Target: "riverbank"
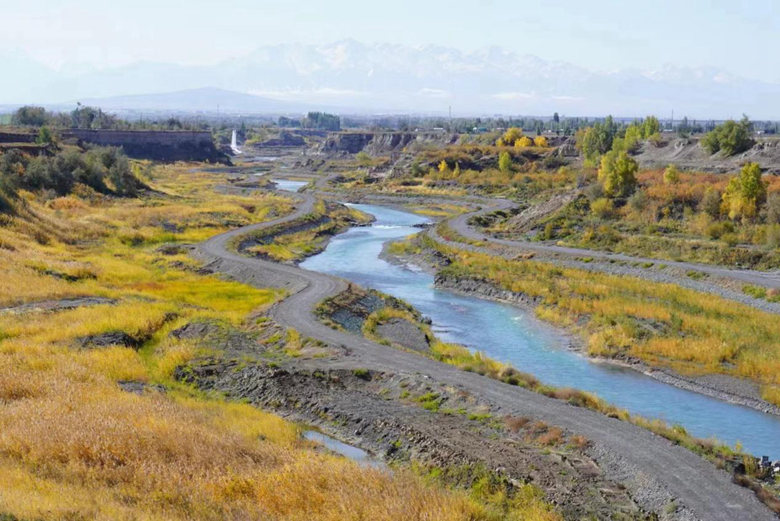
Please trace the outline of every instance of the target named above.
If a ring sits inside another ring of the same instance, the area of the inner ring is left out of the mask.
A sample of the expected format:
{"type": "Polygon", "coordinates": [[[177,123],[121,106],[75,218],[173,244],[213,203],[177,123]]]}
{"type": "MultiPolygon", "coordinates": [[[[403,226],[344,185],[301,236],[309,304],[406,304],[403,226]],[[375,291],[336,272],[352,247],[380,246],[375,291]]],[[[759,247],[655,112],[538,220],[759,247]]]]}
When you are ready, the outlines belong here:
{"type": "MultiPolygon", "coordinates": [[[[780,416],[780,407],[763,399],[758,384],[748,380],[723,374],[711,374],[696,376],[687,376],[667,367],[651,366],[640,359],[622,353],[617,357],[590,356],[577,323],[569,323],[567,328],[560,322],[554,325],[548,323],[548,327],[554,328],[564,340],[563,346],[576,350],[595,361],[632,369],[664,383],[731,403],[751,408],[761,412],[780,416]]],[[[410,262],[435,276],[435,286],[459,294],[479,297],[516,306],[534,315],[543,299],[501,288],[498,284],[466,277],[442,276],[439,271],[450,262],[436,248],[426,248],[424,241],[418,239],[416,245],[402,253],[402,249],[388,246],[383,249],[382,259],[404,265],[410,262]]]]}
{"type": "MultiPolygon", "coordinates": [[[[625,357],[620,359],[589,356],[584,341],[573,331],[562,328],[555,328],[565,341],[565,347],[579,352],[593,361],[631,369],[669,385],[738,405],[749,407],[761,412],[780,416],[780,408],[762,399],[758,385],[743,379],[717,374],[697,376],[686,376],[667,368],[652,367],[637,358],[625,357]]],[[[514,293],[487,282],[470,279],[457,279],[449,277],[436,277],[435,282],[436,287],[464,295],[473,296],[513,305],[533,313],[538,303],[519,293],[514,293]]]]}
{"type": "MultiPolygon", "coordinates": [[[[234,237],[242,234],[246,230],[235,230],[210,240],[200,246],[203,257],[213,261],[211,267],[250,284],[274,282],[288,289],[290,296],[269,310],[270,318],[299,331],[302,336],[311,337],[330,345],[341,346],[348,355],[343,359],[330,361],[330,366],[358,370],[362,374],[364,369],[421,374],[435,381],[472,394],[491,404],[499,414],[534,418],[559,427],[565,432],[578,433],[590,440],[599,465],[611,476],[621,476],[619,480],[636,498],[647,498],[648,489],[666,491],[667,498],[676,496],[681,507],[671,514],[681,514],[683,504],[695,511],[700,519],[733,519],[734,509],[751,511],[747,515],[759,519],[764,511],[747,505],[755,498],[745,496],[743,490],[735,489],[726,474],[684,449],[674,446],[643,429],[624,422],[616,422],[587,409],[573,407],[567,403],[438,363],[415,354],[386,347],[325,326],[311,312],[318,302],[343,290],[347,285],[334,277],[310,271],[309,260],[304,265],[307,270],[237,255],[226,251],[227,244],[234,237]],[[697,487],[702,480],[706,481],[706,488],[697,487]]],[[[333,239],[326,251],[343,251],[344,239],[351,235],[366,236],[364,229],[356,229],[333,239]]],[[[404,226],[370,227],[381,235],[404,233],[404,226]]],[[[656,504],[655,511],[664,510],[664,505],[656,504]]],[[[313,200],[304,198],[305,204],[311,204],[313,200]]]]}

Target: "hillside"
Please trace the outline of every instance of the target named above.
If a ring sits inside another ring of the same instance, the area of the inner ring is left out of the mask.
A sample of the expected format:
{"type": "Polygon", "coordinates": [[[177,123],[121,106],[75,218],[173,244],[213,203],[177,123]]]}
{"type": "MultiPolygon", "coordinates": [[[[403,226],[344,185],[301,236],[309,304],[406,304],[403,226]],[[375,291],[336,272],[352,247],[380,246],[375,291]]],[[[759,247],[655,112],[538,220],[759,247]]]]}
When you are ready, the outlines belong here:
{"type": "Polygon", "coordinates": [[[749,161],[758,163],[764,170],[770,173],[780,173],[780,138],[758,138],[754,146],[745,152],[728,157],[724,157],[720,154],[711,155],[700,146],[699,137],[687,138],[674,137],[665,138],[660,147],[648,142],[643,143],[638,153],[635,157],[641,167],[650,169],[663,168],[670,164],[674,164],[683,169],[688,170],[717,173],[727,173],[737,171],[744,163],[749,161]]]}

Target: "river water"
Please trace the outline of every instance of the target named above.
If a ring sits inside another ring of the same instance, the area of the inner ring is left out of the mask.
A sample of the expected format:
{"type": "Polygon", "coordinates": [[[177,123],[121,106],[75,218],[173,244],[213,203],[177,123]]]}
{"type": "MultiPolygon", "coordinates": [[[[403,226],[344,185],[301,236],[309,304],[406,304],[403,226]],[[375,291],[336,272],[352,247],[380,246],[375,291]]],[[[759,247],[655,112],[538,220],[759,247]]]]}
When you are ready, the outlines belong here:
{"type": "Polygon", "coordinates": [[[285,179],[279,179],[273,178],[272,181],[276,184],[278,189],[283,191],[296,192],[301,188],[309,183],[306,181],[297,181],[285,179]]]}
{"type": "Polygon", "coordinates": [[[528,313],[515,307],[477,298],[461,296],[433,288],[433,276],[420,270],[393,265],[379,258],[384,243],[419,232],[413,225],[427,222],[426,218],[410,213],[373,205],[354,205],[359,209],[376,217],[372,226],[353,228],[333,238],[325,251],[304,261],[300,267],[346,278],[363,286],[373,288],[405,300],[432,319],[433,329],[442,340],[460,343],[534,375],[546,384],[590,391],[611,403],[648,418],[660,418],[671,424],[680,424],[694,435],[706,438],[713,437],[732,446],[739,441],[751,454],[780,459],[780,418],[687,391],[662,383],[635,371],[593,361],[564,347],[561,336],[528,313]]]}

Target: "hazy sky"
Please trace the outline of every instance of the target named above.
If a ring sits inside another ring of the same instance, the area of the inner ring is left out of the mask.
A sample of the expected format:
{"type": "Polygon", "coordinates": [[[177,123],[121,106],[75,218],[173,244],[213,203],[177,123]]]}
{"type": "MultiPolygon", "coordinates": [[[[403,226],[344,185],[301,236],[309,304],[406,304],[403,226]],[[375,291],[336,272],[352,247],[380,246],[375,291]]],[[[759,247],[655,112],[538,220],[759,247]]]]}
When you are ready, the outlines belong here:
{"type": "Polygon", "coordinates": [[[22,52],[51,67],[73,65],[105,67],[139,61],[160,61],[185,64],[210,63],[249,52],[261,45],[290,42],[324,43],[350,37],[364,42],[404,43],[411,45],[436,44],[469,50],[494,45],[548,59],[565,61],[598,70],[634,67],[649,70],[665,64],[717,67],[750,78],[780,83],[780,0],[657,0],[653,1],[563,0],[394,0],[388,1],[344,0],[313,1],[301,0],[193,0],[181,1],[159,0],[41,0],[27,2],[0,0],[0,52],[22,52]]]}

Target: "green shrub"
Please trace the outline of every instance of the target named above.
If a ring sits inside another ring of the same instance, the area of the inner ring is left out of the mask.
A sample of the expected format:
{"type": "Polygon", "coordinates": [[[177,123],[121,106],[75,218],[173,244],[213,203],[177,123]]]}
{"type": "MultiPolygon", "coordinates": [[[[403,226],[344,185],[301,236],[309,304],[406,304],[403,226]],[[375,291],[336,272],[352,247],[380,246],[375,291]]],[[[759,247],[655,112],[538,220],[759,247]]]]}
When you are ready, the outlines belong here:
{"type": "Polygon", "coordinates": [[[759,286],[751,285],[746,285],[742,287],[743,293],[758,299],[762,299],[766,298],[767,294],[767,289],[759,286]]]}
{"type": "Polygon", "coordinates": [[[357,369],[353,369],[352,374],[357,377],[366,380],[370,380],[370,372],[368,369],[362,368],[355,368],[357,369]]]}
{"type": "Polygon", "coordinates": [[[593,215],[601,219],[608,219],[612,217],[614,213],[614,206],[613,202],[609,199],[605,198],[601,198],[594,201],[591,205],[591,211],[593,215]]]}

